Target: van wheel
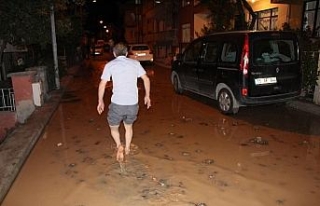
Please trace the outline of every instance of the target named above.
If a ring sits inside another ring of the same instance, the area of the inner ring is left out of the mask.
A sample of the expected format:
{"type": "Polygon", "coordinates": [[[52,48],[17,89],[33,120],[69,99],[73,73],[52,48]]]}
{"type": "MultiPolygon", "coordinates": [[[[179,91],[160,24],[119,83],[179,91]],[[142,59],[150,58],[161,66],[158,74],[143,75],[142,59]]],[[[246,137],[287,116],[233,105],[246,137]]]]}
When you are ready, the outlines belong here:
{"type": "Polygon", "coordinates": [[[219,108],[221,112],[225,114],[229,114],[234,113],[234,109],[233,106],[234,104],[232,96],[230,92],[226,89],[221,89],[223,90],[220,90],[218,97],[219,108]]]}
{"type": "Polygon", "coordinates": [[[173,83],[174,89],[177,94],[182,94],[183,92],[183,90],[180,84],[178,77],[175,75],[173,78],[173,83]]]}

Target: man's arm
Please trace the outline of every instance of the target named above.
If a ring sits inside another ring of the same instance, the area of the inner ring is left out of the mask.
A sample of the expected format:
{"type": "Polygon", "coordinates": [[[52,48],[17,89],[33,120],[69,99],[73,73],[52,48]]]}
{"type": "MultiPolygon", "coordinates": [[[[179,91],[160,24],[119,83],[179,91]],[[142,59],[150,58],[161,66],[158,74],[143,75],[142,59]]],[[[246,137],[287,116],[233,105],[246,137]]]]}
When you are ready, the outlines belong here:
{"type": "Polygon", "coordinates": [[[98,103],[97,110],[100,115],[104,110],[105,107],[104,102],[104,95],[107,82],[108,81],[102,80],[101,80],[99,84],[98,91],[98,103]]]}
{"type": "Polygon", "coordinates": [[[144,84],[145,92],[144,103],[147,107],[148,110],[151,106],[150,91],[150,81],[149,77],[145,74],[141,76],[142,79],[144,84]]]}

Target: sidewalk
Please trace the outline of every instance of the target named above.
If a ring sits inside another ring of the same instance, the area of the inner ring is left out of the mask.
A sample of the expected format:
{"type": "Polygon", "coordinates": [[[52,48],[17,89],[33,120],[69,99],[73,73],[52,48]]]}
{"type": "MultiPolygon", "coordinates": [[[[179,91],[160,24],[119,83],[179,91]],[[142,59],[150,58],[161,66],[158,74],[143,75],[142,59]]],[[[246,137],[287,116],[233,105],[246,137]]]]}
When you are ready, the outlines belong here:
{"type": "Polygon", "coordinates": [[[17,127],[12,133],[7,136],[0,146],[0,166],[1,164],[0,173],[0,206],[10,188],[19,172],[36,143],[38,139],[41,135],[56,109],[58,108],[62,95],[65,89],[77,71],[79,66],[74,67],[70,68],[68,72],[69,74],[61,79],[61,88],[50,93],[48,99],[43,106],[37,108],[30,116],[25,124],[19,125],[17,127]]]}

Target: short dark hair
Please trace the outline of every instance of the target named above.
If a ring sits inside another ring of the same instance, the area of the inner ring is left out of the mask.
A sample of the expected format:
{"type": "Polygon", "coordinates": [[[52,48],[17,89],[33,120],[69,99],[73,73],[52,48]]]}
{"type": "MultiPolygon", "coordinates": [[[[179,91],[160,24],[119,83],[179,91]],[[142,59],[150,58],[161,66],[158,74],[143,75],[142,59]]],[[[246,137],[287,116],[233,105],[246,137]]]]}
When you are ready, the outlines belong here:
{"type": "Polygon", "coordinates": [[[117,43],[113,48],[113,51],[116,57],[117,56],[126,56],[127,54],[127,50],[128,52],[127,48],[126,44],[125,44],[121,42],[117,43]]]}

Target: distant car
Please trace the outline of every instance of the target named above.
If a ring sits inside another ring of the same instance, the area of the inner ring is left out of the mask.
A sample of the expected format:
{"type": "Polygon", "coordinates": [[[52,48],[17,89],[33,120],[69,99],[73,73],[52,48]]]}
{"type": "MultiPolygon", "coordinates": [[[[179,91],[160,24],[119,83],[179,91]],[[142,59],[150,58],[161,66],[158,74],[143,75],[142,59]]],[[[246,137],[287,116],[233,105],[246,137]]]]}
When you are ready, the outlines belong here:
{"type": "Polygon", "coordinates": [[[94,56],[98,55],[102,55],[104,52],[104,46],[102,45],[95,44],[94,48],[92,48],[90,49],[91,55],[95,55],[94,56]]]}
{"type": "Polygon", "coordinates": [[[129,44],[128,47],[128,57],[132,59],[135,59],[143,63],[143,62],[150,63],[152,64],[154,59],[153,58],[153,53],[150,47],[146,44],[129,44]]]}
{"type": "Polygon", "coordinates": [[[98,45],[97,46],[96,44],[95,49],[94,55],[102,55],[104,51],[104,46],[98,45]]]}

